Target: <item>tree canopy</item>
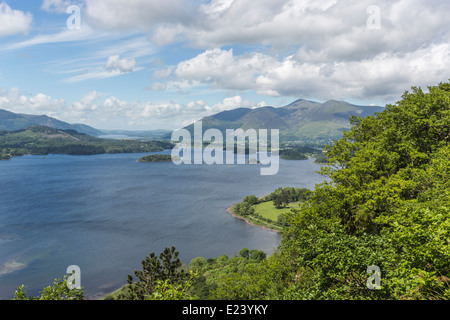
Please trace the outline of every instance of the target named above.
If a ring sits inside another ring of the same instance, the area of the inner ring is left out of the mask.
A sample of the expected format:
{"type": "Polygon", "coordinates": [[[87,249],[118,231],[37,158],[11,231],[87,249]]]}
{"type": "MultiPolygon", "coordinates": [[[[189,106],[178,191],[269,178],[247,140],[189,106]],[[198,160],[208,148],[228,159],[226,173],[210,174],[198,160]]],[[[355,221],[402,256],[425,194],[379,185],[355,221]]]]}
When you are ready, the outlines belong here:
{"type": "Polygon", "coordinates": [[[294,256],[299,268],[312,271],[312,277],[318,279],[312,292],[314,298],[375,298],[379,297],[399,299],[419,298],[423,299],[450,298],[450,183],[450,83],[442,83],[429,89],[426,94],[422,89],[414,87],[411,92],[406,92],[396,104],[386,106],[383,112],[366,118],[352,117],[352,128],[331,147],[327,147],[327,158],[334,166],[322,168],[321,173],[331,179],[316,188],[307,204],[293,211],[288,217],[290,228],[285,232],[282,247],[294,256]],[[371,265],[377,265],[382,271],[382,290],[365,290],[366,268],[371,265]]]}

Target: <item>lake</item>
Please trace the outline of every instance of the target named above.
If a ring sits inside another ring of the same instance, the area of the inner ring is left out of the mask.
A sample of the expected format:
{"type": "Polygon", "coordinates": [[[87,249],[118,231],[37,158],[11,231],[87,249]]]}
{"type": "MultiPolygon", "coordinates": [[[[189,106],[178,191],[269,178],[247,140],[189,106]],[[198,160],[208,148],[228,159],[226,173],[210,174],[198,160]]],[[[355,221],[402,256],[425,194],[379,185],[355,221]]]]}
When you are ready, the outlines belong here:
{"type": "Polygon", "coordinates": [[[262,250],[269,254],[278,247],[280,239],[280,234],[250,225],[226,213],[226,208],[250,194],[262,196],[270,193],[279,187],[306,187],[312,189],[325,178],[314,172],[320,169],[320,165],[313,163],[313,159],[298,161],[281,160],[278,174],[271,176],[260,176],[260,165],[183,165],[177,166],[170,162],[162,163],[137,163],[138,158],[148,154],[107,154],[92,156],[68,156],[64,155],[28,156],[0,162],[0,299],[10,299],[18,285],[25,284],[28,295],[36,295],[45,286],[52,284],[53,280],[64,276],[69,265],[78,265],[81,270],[81,283],[88,297],[95,299],[118,288],[126,283],[127,275],[141,268],[141,261],[152,252],[158,254],[166,247],[175,246],[180,253],[180,259],[186,264],[195,257],[217,257],[223,254],[230,256],[236,255],[243,247],[262,250]]]}

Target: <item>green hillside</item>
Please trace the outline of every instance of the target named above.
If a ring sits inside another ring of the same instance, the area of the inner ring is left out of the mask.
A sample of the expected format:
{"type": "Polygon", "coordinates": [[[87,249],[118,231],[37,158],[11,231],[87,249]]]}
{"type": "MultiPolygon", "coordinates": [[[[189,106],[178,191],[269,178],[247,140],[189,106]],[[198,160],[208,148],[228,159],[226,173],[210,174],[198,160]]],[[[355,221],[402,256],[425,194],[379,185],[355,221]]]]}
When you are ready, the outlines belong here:
{"type": "MultiPolygon", "coordinates": [[[[308,141],[320,139],[327,141],[341,138],[344,130],[350,129],[350,116],[355,115],[365,117],[384,110],[382,107],[353,105],[346,102],[332,100],[322,103],[304,100],[298,100],[282,108],[264,107],[254,109],[242,108],[222,112],[202,119],[203,131],[213,128],[219,129],[225,135],[225,129],[276,129],[280,129],[280,139],[283,141],[308,141]]],[[[185,128],[193,134],[194,123],[185,128]]]]}
{"type": "Polygon", "coordinates": [[[0,109],[0,130],[7,131],[15,131],[27,128],[35,125],[40,126],[44,126],[64,130],[74,130],[78,132],[83,133],[94,136],[98,136],[103,134],[103,132],[89,126],[82,124],[71,124],[49,117],[45,115],[40,115],[18,114],[8,111],[0,109]]]}
{"type": "Polygon", "coordinates": [[[57,154],[80,155],[88,155],[108,153],[133,153],[156,152],[171,148],[173,145],[167,142],[153,141],[123,140],[110,140],[97,138],[71,130],[60,130],[48,127],[40,126],[33,126],[28,128],[12,132],[8,131],[0,131],[0,159],[4,160],[16,156],[20,156],[28,154],[38,155],[57,154]]]}

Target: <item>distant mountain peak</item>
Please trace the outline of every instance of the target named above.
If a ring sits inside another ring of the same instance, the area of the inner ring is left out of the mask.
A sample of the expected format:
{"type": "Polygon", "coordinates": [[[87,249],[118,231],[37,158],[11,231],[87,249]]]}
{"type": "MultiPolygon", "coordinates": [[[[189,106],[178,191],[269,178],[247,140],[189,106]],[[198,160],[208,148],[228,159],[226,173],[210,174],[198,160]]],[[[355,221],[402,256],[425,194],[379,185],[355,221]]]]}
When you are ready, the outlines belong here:
{"type": "MultiPolygon", "coordinates": [[[[341,137],[343,131],[350,129],[350,115],[356,115],[365,117],[385,109],[381,107],[370,107],[353,105],[344,101],[333,100],[329,100],[323,103],[303,99],[299,99],[283,107],[275,108],[270,106],[252,109],[246,108],[239,108],[222,112],[202,119],[203,131],[211,128],[220,129],[223,133],[227,129],[271,129],[279,129],[281,138],[285,140],[295,140],[323,138],[328,139],[335,139],[341,137]]],[[[193,133],[193,124],[185,128],[193,133]]]]}

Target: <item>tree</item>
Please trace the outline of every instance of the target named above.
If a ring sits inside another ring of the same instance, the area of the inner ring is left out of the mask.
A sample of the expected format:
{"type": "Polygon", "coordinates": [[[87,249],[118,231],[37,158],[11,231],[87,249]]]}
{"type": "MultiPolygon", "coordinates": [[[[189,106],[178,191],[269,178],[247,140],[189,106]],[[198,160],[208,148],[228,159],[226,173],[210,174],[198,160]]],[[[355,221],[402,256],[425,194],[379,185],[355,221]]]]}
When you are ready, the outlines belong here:
{"type": "Polygon", "coordinates": [[[190,263],[189,264],[189,269],[195,271],[193,272],[201,271],[205,265],[207,265],[208,262],[207,261],[204,257],[198,257],[193,259],[192,259],[190,263]]]}
{"type": "Polygon", "coordinates": [[[255,213],[255,210],[252,204],[248,203],[250,202],[244,202],[235,205],[233,209],[233,213],[243,216],[251,215],[255,213]]]}
{"type": "Polygon", "coordinates": [[[273,201],[274,206],[278,209],[282,207],[282,199],[281,195],[279,195],[275,197],[273,201]]]}
{"type": "Polygon", "coordinates": [[[267,256],[265,252],[255,249],[251,249],[249,253],[249,260],[256,262],[260,262],[265,259],[266,259],[266,255],[267,256]]]}
{"type": "Polygon", "coordinates": [[[248,248],[244,248],[239,251],[239,256],[245,258],[245,259],[249,259],[250,255],[250,252],[248,248]]]}
{"type": "Polygon", "coordinates": [[[259,203],[259,199],[254,195],[249,195],[244,197],[243,202],[245,202],[251,205],[255,205],[259,203]]]}
{"type": "Polygon", "coordinates": [[[182,269],[182,264],[178,257],[179,253],[175,247],[169,248],[165,248],[163,252],[160,253],[159,257],[153,252],[142,261],[142,270],[135,270],[135,275],[138,281],[134,281],[132,276],[128,274],[128,287],[125,293],[119,295],[119,300],[143,300],[149,297],[155,292],[157,285],[161,285],[165,284],[176,285],[182,284],[186,280],[188,273],[182,269]]]}
{"type": "Polygon", "coordinates": [[[193,284],[193,281],[199,276],[195,273],[191,272],[188,279],[181,284],[174,284],[168,279],[164,280],[158,280],[156,283],[155,290],[149,295],[145,295],[145,300],[193,300],[196,298],[189,293],[189,292],[193,284]]]}
{"type": "Polygon", "coordinates": [[[26,286],[22,285],[16,289],[13,300],[84,300],[84,290],[82,289],[68,288],[67,281],[68,277],[66,276],[61,279],[55,279],[53,285],[43,288],[40,292],[40,296],[30,297],[26,295],[25,287],[26,286]]]}

